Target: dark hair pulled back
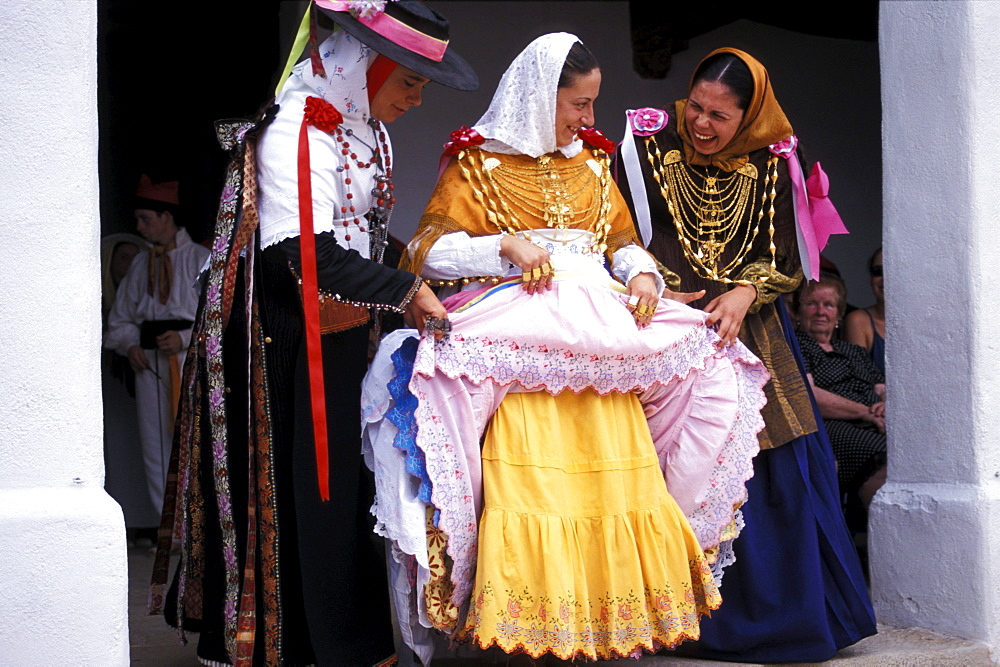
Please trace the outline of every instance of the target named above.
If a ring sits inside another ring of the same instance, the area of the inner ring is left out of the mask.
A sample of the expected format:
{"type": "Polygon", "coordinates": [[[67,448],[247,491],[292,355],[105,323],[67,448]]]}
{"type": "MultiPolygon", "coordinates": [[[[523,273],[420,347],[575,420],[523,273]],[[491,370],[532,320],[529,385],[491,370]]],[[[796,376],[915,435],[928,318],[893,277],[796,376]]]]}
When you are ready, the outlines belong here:
{"type": "Polygon", "coordinates": [[[737,107],[743,111],[747,110],[754,93],[754,83],[752,75],[746,64],[738,57],[731,53],[724,52],[715,55],[702,62],[696,71],[692,81],[692,87],[703,81],[722,83],[730,89],[737,100],[737,107]]]}
{"type": "Polygon", "coordinates": [[[575,42],[571,48],[564,63],[558,82],[558,88],[563,88],[573,85],[578,76],[587,74],[598,68],[598,64],[592,53],[580,42],[575,42]]]}

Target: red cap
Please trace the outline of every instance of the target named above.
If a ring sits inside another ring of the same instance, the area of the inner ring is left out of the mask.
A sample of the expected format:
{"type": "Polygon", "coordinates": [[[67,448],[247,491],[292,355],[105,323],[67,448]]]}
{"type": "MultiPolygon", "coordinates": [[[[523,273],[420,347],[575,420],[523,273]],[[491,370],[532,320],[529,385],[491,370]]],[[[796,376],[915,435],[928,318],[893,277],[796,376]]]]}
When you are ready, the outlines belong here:
{"type": "Polygon", "coordinates": [[[138,198],[167,203],[176,206],[180,204],[178,195],[179,181],[170,181],[154,184],[145,173],[141,177],[135,193],[138,198]]]}

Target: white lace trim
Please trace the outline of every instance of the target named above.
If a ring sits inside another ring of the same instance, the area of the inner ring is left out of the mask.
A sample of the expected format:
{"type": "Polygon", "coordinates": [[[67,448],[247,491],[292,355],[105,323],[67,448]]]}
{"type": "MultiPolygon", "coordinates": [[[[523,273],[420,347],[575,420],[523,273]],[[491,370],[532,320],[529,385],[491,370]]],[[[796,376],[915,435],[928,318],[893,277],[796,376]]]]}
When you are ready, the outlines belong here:
{"type": "MultiPolygon", "coordinates": [[[[733,542],[736,538],[731,539],[720,543],[718,547],[718,554],[716,560],[711,566],[711,570],[717,587],[721,587],[725,569],[737,561],[733,547],[733,542]]],[[[733,518],[737,528],[737,537],[746,525],[741,510],[736,510],[733,518]]]]}

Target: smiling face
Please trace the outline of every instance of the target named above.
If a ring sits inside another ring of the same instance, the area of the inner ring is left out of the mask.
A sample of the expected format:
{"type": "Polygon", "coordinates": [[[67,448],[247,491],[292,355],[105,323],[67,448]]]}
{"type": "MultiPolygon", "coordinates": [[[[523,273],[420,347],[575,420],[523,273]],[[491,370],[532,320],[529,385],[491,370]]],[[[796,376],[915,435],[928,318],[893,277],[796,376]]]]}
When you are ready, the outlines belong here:
{"type": "Polygon", "coordinates": [[[557,92],[555,121],[556,141],[557,146],[566,146],[574,140],[576,133],[581,127],[591,126],[595,123],[593,104],[599,93],[601,81],[601,73],[599,69],[595,69],[588,73],[579,75],[572,79],[570,85],[559,88],[557,92]]]}
{"type": "Polygon", "coordinates": [[[810,289],[800,302],[798,314],[801,330],[807,333],[821,343],[828,343],[832,337],[840,316],[840,297],[836,288],[829,285],[819,285],[810,289]]]}
{"type": "Polygon", "coordinates": [[[685,113],[685,123],[695,149],[699,154],[708,156],[719,152],[733,140],[745,113],[738,105],[738,99],[726,84],[716,81],[701,80],[690,91],[685,113]]]}
{"type": "Polygon", "coordinates": [[[376,94],[370,105],[371,116],[385,123],[391,123],[401,116],[410,108],[421,104],[423,88],[430,80],[402,66],[397,66],[390,74],[376,94]]]}

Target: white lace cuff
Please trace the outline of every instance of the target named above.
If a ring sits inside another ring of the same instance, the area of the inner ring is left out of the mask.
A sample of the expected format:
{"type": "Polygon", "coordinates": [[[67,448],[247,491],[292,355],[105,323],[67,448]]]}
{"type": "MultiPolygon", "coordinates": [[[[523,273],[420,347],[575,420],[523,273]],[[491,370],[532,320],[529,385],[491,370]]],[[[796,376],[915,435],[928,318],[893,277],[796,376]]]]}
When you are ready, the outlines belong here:
{"type": "Polygon", "coordinates": [[[613,266],[612,271],[614,276],[627,285],[635,276],[641,273],[652,273],[657,283],[657,292],[662,293],[665,287],[664,280],[658,271],[654,260],[644,249],[637,245],[633,244],[621,248],[614,253],[612,260],[613,266]]]}

